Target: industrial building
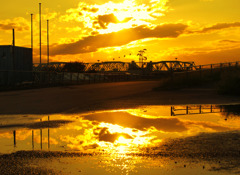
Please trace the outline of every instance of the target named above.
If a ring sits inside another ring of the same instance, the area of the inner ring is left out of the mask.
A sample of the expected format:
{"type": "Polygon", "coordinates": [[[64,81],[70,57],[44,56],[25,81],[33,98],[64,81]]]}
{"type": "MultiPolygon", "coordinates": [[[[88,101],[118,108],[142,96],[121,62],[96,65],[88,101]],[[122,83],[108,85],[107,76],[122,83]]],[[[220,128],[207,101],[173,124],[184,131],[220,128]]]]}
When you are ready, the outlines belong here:
{"type": "Polygon", "coordinates": [[[11,45],[1,45],[0,48],[0,85],[14,85],[19,84],[26,81],[32,81],[32,67],[33,63],[32,58],[32,49],[30,48],[13,46],[11,45]]]}

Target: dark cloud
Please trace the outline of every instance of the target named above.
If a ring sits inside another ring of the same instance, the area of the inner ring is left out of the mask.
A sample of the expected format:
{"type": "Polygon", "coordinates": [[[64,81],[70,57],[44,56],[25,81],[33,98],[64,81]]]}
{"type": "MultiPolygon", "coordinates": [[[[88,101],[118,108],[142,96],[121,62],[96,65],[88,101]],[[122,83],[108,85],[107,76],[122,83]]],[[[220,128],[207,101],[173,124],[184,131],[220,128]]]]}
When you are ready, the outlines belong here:
{"type": "Polygon", "coordinates": [[[134,139],[131,136],[125,133],[113,133],[111,134],[108,129],[109,128],[103,127],[105,128],[98,128],[98,132],[96,129],[94,132],[95,135],[99,135],[98,136],[99,141],[102,141],[114,143],[120,136],[122,136],[127,139],[134,139]]]}
{"type": "Polygon", "coordinates": [[[232,40],[220,40],[219,43],[232,43],[230,44],[235,43],[240,43],[240,41],[232,40]]]}
{"type": "Polygon", "coordinates": [[[95,149],[100,146],[97,144],[90,144],[92,145],[89,145],[82,147],[86,150],[91,149],[95,149]]]}
{"type": "Polygon", "coordinates": [[[118,23],[119,21],[114,14],[109,14],[105,15],[99,15],[98,18],[98,22],[101,28],[106,29],[107,29],[108,24],[111,23],[118,23]]]}
{"type": "Polygon", "coordinates": [[[78,12],[79,17],[80,16],[83,16],[83,13],[82,12],[78,12]]]}
{"type": "Polygon", "coordinates": [[[131,17],[125,18],[125,19],[121,21],[120,22],[114,14],[108,14],[106,15],[99,15],[97,21],[95,21],[93,22],[93,26],[94,28],[98,28],[99,27],[103,29],[107,29],[107,27],[109,24],[110,23],[125,23],[131,20],[133,18],[131,17]]]}
{"type": "Polygon", "coordinates": [[[233,23],[221,23],[211,26],[212,27],[203,28],[201,32],[206,33],[204,32],[208,32],[213,30],[217,30],[233,27],[240,27],[240,22],[237,22],[233,23]]]}
{"type": "Polygon", "coordinates": [[[235,22],[233,23],[219,23],[214,25],[210,27],[206,27],[201,30],[197,31],[188,31],[188,33],[205,33],[217,30],[218,30],[234,27],[240,27],[240,22],[235,22]]]}
{"type": "Polygon", "coordinates": [[[83,7],[82,10],[84,11],[93,12],[91,13],[96,13],[99,9],[98,8],[94,8],[93,6],[93,8],[83,7]]]}
{"type": "Polygon", "coordinates": [[[5,30],[9,30],[14,29],[18,31],[20,31],[29,30],[29,26],[25,25],[27,24],[22,24],[20,25],[16,23],[8,23],[6,24],[0,24],[0,29],[5,30]]]}
{"type": "Polygon", "coordinates": [[[92,34],[90,35],[96,35],[100,33],[96,31],[94,31],[90,33],[92,34]]]}
{"type": "MultiPolygon", "coordinates": [[[[108,112],[104,113],[101,113],[93,114],[86,116],[83,118],[92,121],[104,122],[106,123],[117,124],[124,127],[132,128],[140,130],[146,130],[153,127],[160,131],[171,132],[180,132],[185,131],[188,129],[184,126],[186,125],[178,119],[176,118],[155,118],[157,119],[139,117],[139,116],[132,115],[126,112],[108,112]]],[[[111,137],[107,131],[106,133],[107,128],[99,134],[103,140],[103,136],[109,138],[113,139],[120,135],[111,135],[111,137]]]]}
{"type": "Polygon", "coordinates": [[[163,24],[165,25],[160,25],[154,28],[149,28],[148,26],[144,25],[133,28],[128,29],[124,29],[118,32],[115,32],[111,33],[85,37],[78,41],[73,43],[57,45],[57,44],[51,46],[51,54],[54,55],[78,54],[82,53],[93,52],[97,51],[100,48],[108,47],[121,46],[129,43],[136,40],[147,38],[175,38],[182,34],[185,30],[187,27],[187,25],[181,24],[163,24]]]}

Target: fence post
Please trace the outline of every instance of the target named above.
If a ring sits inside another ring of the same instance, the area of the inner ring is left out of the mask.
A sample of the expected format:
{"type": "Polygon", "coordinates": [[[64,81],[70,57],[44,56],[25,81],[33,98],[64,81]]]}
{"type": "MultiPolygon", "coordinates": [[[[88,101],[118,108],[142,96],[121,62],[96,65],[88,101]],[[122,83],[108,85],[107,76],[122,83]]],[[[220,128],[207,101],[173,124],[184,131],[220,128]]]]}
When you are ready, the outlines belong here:
{"type": "Polygon", "coordinates": [[[213,68],[211,63],[211,78],[213,75],[212,76],[213,73],[213,68]]]}
{"type": "Polygon", "coordinates": [[[172,105],[171,108],[171,116],[174,116],[174,109],[172,105]]]}
{"type": "Polygon", "coordinates": [[[50,84],[50,73],[51,72],[47,71],[48,75],[48,84],[50,87],[51,82],[50,84]]]}
{"type": "Polygon", "coordinates": [[[173,73],[174,75],[173,71],[172,66],[170,71],[171,81],[174,81],[174,76],[173,73]]]}
{"type": "Polygon", "coordinates": [[[39,71],[39,83],[40,85],[43,84],[42,79],[42,71],[39,71]]]}
{"type": "Polygon", "coordinates": [[[10,83],[9,80],[9,71],[6,71],[7,75],[6,78],[7,76],[6,81],[6,82],[7,87],[10,83]]]}
{"type": "Polygon", "coordinates": [[[189,79],[188,71],[187,70],[185,74],[186,76],[185,77],[187,82],[189,79]]]}
{"type": "Polygon", "coordinates": [[[77,74],[77,84],[79,84],[79,71],[77,74]]]}
{"type": "Polygon", "coordinates": [[[62,80],[62,84],[64,84],[64,71],[63,73],[62,80]]]}
{"type": "Polygon", "coordinates": [[[89,85],[91,82],[91,73],[88,74],[89,80],[89,85]]]}
{"type": "Polygon", "coordinates": [[[199,72],[200,80],[202,79],[202,66],[200,64],[199,68],[199,72]]]}
{"type": "Polygon", "coordinates": [[[72,74],[74,73],[70,72],[70,77],[71,77],[70,81],[72,85],[72,80],[73,82],[72,78],[72,74]]]}

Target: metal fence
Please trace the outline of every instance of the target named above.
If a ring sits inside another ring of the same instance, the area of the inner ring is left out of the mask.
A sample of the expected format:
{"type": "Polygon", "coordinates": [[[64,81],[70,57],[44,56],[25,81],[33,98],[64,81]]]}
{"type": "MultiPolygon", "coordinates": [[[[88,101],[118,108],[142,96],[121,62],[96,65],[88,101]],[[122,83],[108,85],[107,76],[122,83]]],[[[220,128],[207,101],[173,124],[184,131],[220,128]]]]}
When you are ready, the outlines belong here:
{"type": "MultiPolygon", "coordinates": [[[[93,73],[79,72],[72,72],[56,71],[57,69],[45,71],[37,71],[39,70],[31,71],[18,71],[4,70],[0,70],[0,89],[4,89],[32,87],[40,87],[66,85],[72,85],[93,83],[108,82],[130,81],[143,80],[150,80],[166,78],[171,76],[174,79],[185,79],[208,76],[209,75],[213,75],[224,70],[239,68],[240,62],[231,62],[229,63],[224,63],[203,65],[193,66],[187,69],[183,69],[180,71],[177,69],[173,69],[161,71],[144,71],[147,69],[141,69],[134,71],[128,72],[124,71],[108,72],[97,72],[93,73]]],[[[171,66],[174,62],[164,62],[157,63],[154,65],[168,64],[171,66]]],[[[177,68],[176,64],[174,68],[177,68]]]]}
{"type": "Polygon", "coordinates": [[[172,72],[171,77],[174,79],[191,79],[196,78],[200,79],[204,77],[211,77],[221,73],[222,71],[239,69],[240,67],[240,62],[231,62],[227,63],[223,63],[213,64],[201,65],[193,66],[191,70],[181,71],[172,72]]]}
{"type": "Polygon", "coordinates": [[[84,84],[99,83],[112,82],[131,81],[146,80],[150,80],[160,78],[156,75],[144,74],[138,74],[122,72],[110,73],[82,73],[62,72],[40,71],[0,71],[0,89],[9,89],[39,87],[57,86],[66,85],[73,85],[84,84]]]}

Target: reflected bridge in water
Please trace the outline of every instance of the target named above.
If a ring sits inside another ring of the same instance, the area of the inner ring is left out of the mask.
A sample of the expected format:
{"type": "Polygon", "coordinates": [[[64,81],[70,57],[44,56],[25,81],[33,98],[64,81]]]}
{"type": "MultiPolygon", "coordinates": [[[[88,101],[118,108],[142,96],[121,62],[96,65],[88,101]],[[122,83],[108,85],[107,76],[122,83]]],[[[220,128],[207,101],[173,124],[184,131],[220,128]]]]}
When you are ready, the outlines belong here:
{"type": "Polygon", "coordinates": [[[211,113],[217,113],[224,112],[224,109],[222,105],[188,105],[179,107],[171,106],[171,116],[184,115],[198,114],[211,113]]]}

